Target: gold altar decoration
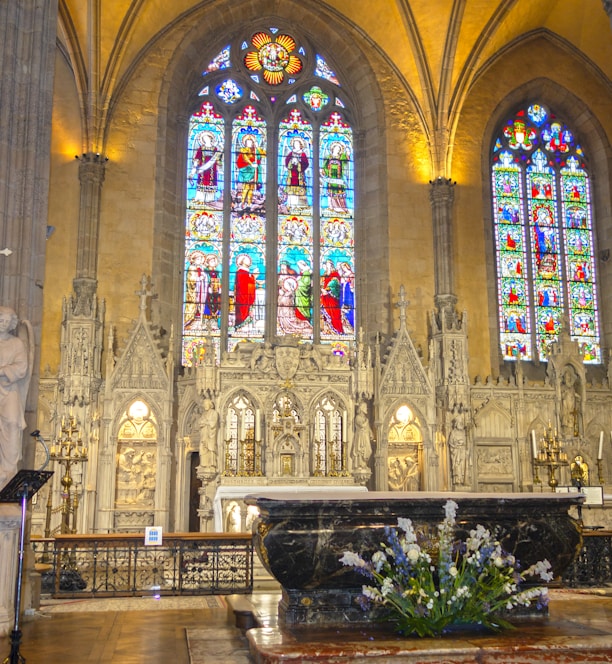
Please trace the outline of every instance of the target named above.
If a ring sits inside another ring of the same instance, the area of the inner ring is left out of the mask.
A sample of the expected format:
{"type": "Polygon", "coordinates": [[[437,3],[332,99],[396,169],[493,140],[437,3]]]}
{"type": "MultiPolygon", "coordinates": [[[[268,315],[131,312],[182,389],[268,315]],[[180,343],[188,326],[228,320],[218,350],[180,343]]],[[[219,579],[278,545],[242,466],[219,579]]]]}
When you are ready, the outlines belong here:
{"type": "Polygon", "coordinates": [[[315,439],[315,449],[313,477],[348,477],[349,473],[347,469],[347,447],[345,441],[341,441],[336,437],[331,442],[330,447],[315,439]]]}
{"type": "MultiPolygon", "coordinates": [[[[84,444],[78,421],[74,415],[70,414],[68,418],[63,417],[59,437],[55,444],[51,445],[49,453],[51,461],[56,462],[64,466],[64,473],[61,479],[62,490],[61,519],[61,534],[76,533],[77,518],[79,499],[77,494],[73,492],[72,487],[73,483],[72,468],[75,464],[84,464],[88,459],[88,449],[84,444]]],[[[50,537],[50,521],[52,512],[51,491],[49,491],[46,520],[45,537],[50,537]]]]}
{"type": "Polygon", "coordinates": [[[560,468],[569,466],[567,453],[563,449],[563,444],[559,437],[556,429],[553,431],[551,423],[545,431],[544,435],[540,438],[539,445],[536,442],[535,431],[532,431],[532,442],[534,473],[534,484],[541,484],[538,472],[538,468],[546,468],[548,473],[548,484],[553,492],[558,485],[557,472],[560,468]]]}
{"type": "Polygon", "coordinates": [[[237,441],[236,445],[232,445],[233,442],[231,438],[225,441],[225,466],[223,475],[230,477],[262,477],[262,441],[254,439],[254,430],[250,427],[246,432],[246,437],[237,441]]]}

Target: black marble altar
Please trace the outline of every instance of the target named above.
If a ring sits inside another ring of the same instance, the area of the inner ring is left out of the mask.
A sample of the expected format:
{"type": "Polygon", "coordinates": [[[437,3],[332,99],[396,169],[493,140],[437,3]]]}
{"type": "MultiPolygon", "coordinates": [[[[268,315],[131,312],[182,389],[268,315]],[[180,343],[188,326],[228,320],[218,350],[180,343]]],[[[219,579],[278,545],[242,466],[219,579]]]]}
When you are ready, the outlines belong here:
{"type": "Polygon", "coordinates": [[[523,569],[544,558],[550,561],[555,577],[560,577],[578,554],[582,543],[580,525],[567,513],[570,507],[581,503],[585,498],[579,494],[515,494],[370,492],[359,495],[344,496],[339,492],[312,493],[302,498],[295,492],[248,495],[244,502],[258,507],[260,515],[254,525],[255,546],[265,567],[281,585],[282,597],[279,607],[279,625],[329,625],[370,622],[373,616],[361,609],[356,600],[361,596],[363,577],[339,562],[344,551],[350,550],[368,558],[384,539],[384,525],[396,526],[398,517],[410,517],[418,533],[436,538],[438,524],[444,519],[444,505],[450,498],[458,504],[456,533],[462,540],[478,523],[494,532],[505,550],[514,554],[523,569]]]}

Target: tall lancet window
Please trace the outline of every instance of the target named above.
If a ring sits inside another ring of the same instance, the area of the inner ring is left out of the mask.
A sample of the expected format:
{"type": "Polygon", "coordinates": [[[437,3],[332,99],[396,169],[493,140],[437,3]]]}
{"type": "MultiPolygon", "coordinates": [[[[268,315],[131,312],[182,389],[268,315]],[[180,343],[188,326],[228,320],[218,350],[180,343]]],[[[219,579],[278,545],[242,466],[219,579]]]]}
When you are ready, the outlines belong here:
{"type": "Polygon", "coordinates": [[[355,178],[354,138],[349,101],[332,66],[305,41],[273,26],[238,37],[213,58],[204,72],[198,103],[190,118],[187,136],[187,169],[183,309],[183,364],[189,367],[211,339],[218,355],[242,341],[260,342],[278,335],[291,335],[302,340],[333,345],[335,353],[343,355],[355,339],[356,316],[354,224],[355,178]]]}
{"type": "Polygon", "coordinates": [[[534,103],[509,118],[496,137],[492,157],[492,179],[500,340],[503,359],[546,360],[549,345],[558,339],[561,329],[565,328],[582,349],[585,363],[601,363],[598,299],[590,177],[585,155],[572,129],[543,105],[534,103]]]}

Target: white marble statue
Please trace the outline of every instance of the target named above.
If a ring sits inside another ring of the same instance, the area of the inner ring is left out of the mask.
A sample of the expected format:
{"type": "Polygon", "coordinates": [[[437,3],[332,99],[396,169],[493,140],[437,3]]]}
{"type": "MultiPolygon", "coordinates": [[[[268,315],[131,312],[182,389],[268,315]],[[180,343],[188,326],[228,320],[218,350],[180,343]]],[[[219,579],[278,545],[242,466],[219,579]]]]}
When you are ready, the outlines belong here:
{"type": "Polygon", "coordinates": [[[0,310],[0,489],[16,474],[22,455],[22,432],[26,425],[24,416],[26,399],[32,367],[29,347],[33,348],[31,329],[28,323],[24,323],[26,334],[26,343],[15,334],[19,321],[17,315],[11,308],[2,306],[0,310]]]}
{"type": "Polygon", "coordinates": [[[467,437],[465,415],[465,410],[462,404],[457,404],[453,410],[452,428],[449,435],[448,442],[450,452],[451,470],[452,481],[454,485],[463,485],[465,482],[466,466],[467,448],[467,437]]]}
{"type": "Polygon", "coordinates": [[[200,465],[205,468],[217,468],[218,457],[217,450],[217,434],[219,422],[219,416],[211,399],[205,398],[203,402],[203,410],[200,419],[200,465]]]}
{"type": "Polygon", "coordinates": [[[371,433],[367,411],[367,405],[365,401],[361,401],[358,405],[355,420],[354,450],[353,455],[356,469],[363,469],[368,467],[369,461],[372,454],[371,433]]]}
{"type": "Polygon", "coordinates": [[[578,379],[575,371],[571,366],[567,366],[563,372],[561,382],[561,407],[560,418],[561,430],[564,435],[568,437],[573,437],[579,435],[579,429],[578,425],[579,419],[579,403],[576,392],[576,387],[578,383],[578,379]]]}

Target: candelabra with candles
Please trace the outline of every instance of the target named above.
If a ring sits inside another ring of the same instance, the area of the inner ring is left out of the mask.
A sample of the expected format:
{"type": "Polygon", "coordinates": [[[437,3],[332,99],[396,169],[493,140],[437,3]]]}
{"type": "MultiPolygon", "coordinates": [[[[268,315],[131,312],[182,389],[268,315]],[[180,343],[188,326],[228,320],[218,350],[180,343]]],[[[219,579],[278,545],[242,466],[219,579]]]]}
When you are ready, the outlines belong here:
{"type": "Polygon", "coordinates": [[[88,450],[84,444],[76,417],[71,414],[67,419],[63,417],[58,441],[50,447],[50,459],[64,466],[64,473],[61,479],[62,490],[61,521],[61,534],[76,533],[78,503],[78,495],[72,492],[73,479],[72,474],[72,467],[76,464],[84,464],[88,459],[88,450]]]}
{"type": "Polygon", "coordinates": [[[554,432],[550,423],[544,434],[540,439],[539,446],[536,442],[535,431],[532,431],[532,442],[534,471],[534,483],[539,484],[541,483],[538,473],[538,467],[546,468],[548,472],[548,484],[554,492],[559,483],[556,475],[558,470],[569,465],[567,454],[562,450],[563,444],[560,440],[556,430],[554,432]]]}

